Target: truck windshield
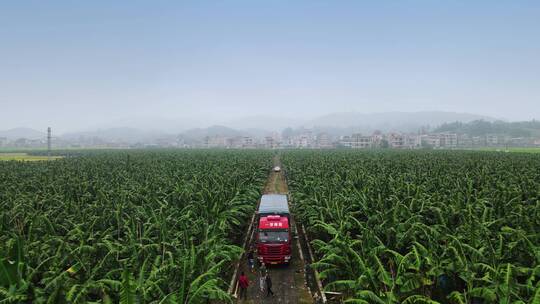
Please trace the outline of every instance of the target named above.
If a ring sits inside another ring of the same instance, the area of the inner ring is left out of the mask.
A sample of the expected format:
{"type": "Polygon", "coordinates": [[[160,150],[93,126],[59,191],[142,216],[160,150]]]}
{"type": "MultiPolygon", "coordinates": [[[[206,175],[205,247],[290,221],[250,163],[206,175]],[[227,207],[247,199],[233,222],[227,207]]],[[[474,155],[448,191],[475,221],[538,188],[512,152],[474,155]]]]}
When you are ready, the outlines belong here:
{"type": "Polygon", "coordinates": [[[259,241],[264,243],[283,242],[288,242],[289,236],[289,234],[287,230],[274,231],[264,230],[266,231],[260,231],[259,234],[259,241]]]}

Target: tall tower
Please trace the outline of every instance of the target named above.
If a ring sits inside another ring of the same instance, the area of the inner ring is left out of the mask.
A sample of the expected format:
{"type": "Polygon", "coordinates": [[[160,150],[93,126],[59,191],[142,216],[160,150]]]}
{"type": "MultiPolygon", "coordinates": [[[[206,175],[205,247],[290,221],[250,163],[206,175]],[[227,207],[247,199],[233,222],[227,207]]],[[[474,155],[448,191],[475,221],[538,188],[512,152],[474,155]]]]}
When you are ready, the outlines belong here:
{"type": "Polygon", "coordinates": [[[48,127],[47,132],[47,155],[50,160],[51,148],[51,127],[48,127]]]}

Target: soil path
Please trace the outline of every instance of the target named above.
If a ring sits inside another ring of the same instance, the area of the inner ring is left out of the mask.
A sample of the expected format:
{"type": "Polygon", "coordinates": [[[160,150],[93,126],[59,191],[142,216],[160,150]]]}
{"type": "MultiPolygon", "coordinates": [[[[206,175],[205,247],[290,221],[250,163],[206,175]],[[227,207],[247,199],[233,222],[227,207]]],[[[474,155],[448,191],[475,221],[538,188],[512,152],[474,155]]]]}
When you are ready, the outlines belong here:
{"type": "MultiPolygon", "coordinates": [[[[266,297],[266,293],[262,293],[259,289],[259,272],[257,268],[257,274],[249,273],[246,260],[241,261],[239,272],[243,271],[248,275],[250,282],[247,295],[247,300],[238,300],[236,303],[314,303],[305,282],[304,275],[304,262],[301,258],[302,253],[300,252],[297,233],[293,215],[291,215],[291,222],[293,229],[293,254],[291,262],[288,266],[269,266],[267,270],[272,279],[274,296],[266,297]]],[[[279,172],[272,171],[269,176],[264,191],[265,194],[277,193],[280,194],[288,194],[288,189],[285,177],[283,171],[279,172]]],[[[281,166],[278,155],[274,159],[274,166],[281,166]]]]}

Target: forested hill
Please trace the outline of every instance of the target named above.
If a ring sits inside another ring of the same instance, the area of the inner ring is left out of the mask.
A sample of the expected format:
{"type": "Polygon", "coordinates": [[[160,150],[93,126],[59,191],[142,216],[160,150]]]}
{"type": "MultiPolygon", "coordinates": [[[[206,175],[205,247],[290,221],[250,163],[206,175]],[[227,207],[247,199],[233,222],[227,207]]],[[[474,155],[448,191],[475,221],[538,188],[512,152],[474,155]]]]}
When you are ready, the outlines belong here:
{"type": "Polygon", "coordinates": [[[491,122],[483,120],[476,120],[471,122],[465,123],[460,122],[446,123],[443,124],[434,130],[436,132],[450,132],[460,134],[468,134],[472,136],[483,136],[489,134],[505,135],[515,137],[529,137],[533,136],[535,137],[540,136],[540,121],[535,120],[519,122],[511,122],[497,121],[491,122]]]}

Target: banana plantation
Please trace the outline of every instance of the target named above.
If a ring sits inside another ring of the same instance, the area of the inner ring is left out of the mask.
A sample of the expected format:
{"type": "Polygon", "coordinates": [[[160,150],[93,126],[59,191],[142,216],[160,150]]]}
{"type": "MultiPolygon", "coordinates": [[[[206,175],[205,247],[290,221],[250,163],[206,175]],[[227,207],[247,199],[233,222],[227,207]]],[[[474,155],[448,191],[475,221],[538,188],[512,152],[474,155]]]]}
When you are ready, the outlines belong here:
{"type": "Polygon", "coordinates": [[[540,303],[540,155],[494,153],[490,152],[424,151],[365,152],[349,151],[287,151],[282,156],[293,200],[295,216],[305,224],[318,260],[311,266],[318,270],[325,290],[336,292],[347,303],[540,303]]]}
{"type": "MultiPolygon", "coordinates": [[[[0,162],[0,303],[205,303],[211,300],[229,302],[226,279],[231,271],[231,261],[236,260],[243,250],[238,246],[244,226],[253,213],[272,161],[272,152],[254,151],[123,151],[109,152],[87,152],[51,162],[0,162]]],[[[525,246],[518,242],[516,250],[525,246]]]]}

